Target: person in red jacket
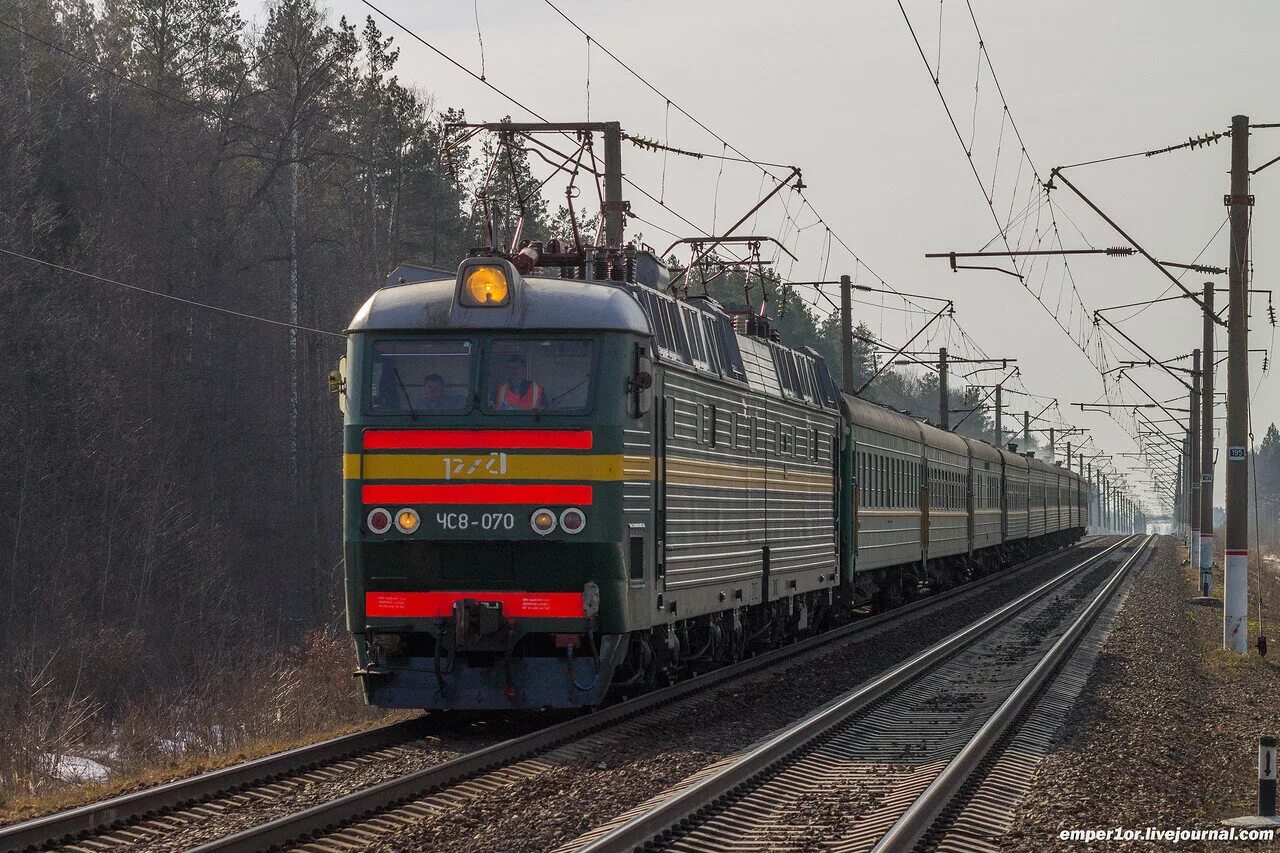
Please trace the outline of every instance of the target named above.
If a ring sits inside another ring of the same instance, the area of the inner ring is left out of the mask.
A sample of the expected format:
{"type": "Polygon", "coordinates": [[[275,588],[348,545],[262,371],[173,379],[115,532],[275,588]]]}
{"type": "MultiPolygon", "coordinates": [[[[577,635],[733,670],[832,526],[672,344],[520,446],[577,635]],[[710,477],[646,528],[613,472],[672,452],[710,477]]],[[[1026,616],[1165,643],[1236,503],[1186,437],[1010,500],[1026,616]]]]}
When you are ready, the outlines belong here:
{"type": "Polygon", "coordinates": [[[499,385],[494,396],[494,408],[498,410],[533,410],[543,405],[543,388],[537,383],[528,379],[526,362],[523,356],[513,355],[506,360],[506,381],[499,385]]]}

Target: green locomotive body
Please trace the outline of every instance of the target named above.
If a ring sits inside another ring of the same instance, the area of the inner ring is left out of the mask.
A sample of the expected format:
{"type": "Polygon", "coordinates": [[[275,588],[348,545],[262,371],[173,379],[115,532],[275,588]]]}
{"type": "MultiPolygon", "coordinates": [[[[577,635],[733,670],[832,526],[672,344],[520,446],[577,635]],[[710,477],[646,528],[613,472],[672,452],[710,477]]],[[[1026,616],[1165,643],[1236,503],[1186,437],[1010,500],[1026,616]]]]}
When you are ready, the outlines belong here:
{"type": "Polygon", "coordinates": [[[575,267],[538,268],[539,245],[522,255],[469,257],[455,274],[404,266],[363,306],[351,323],[343,377],[346,622],[355,639],[366,700],[385,707],[479,708],[594,707],[612,692],[640,691],[682,672],[712,667],[820,629],[864,602],[888,603],[929,580],[938,585],[1005,562],[1008,554],[1064,544],[1083,533],[1080,478],[1055,466],[1035,465],[1063,506],[1037,538],[1009,542],[1004,453],[839,393],[821,356],[781,345],[762,316],[730,313],[709,298],[676,299],[667,294],[665,269],[651,255],[616,252],[575,267]]]}

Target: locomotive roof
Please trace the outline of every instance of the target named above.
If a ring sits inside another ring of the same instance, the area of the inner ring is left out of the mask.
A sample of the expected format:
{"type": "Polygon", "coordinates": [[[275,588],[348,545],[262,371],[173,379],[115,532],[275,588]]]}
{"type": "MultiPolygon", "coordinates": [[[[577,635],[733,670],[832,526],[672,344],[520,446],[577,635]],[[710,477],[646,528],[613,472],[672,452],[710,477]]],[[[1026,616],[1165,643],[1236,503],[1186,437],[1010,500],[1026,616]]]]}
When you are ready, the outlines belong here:
{"type": "Polygon", "coordinates": [[[626,331],[651,335],[649,320],[644,310],[628,290],[629,286],[609,282],[523,276],[519,297],[512,299],[509,305],[498,307],[466,308],[455,303],[456,273],[415,268],[422,279],[392,284],[375,292],[358,311],[348,327],[348,331],[420,331],[471,328],[548,330],[587,330],[626,331]]]}

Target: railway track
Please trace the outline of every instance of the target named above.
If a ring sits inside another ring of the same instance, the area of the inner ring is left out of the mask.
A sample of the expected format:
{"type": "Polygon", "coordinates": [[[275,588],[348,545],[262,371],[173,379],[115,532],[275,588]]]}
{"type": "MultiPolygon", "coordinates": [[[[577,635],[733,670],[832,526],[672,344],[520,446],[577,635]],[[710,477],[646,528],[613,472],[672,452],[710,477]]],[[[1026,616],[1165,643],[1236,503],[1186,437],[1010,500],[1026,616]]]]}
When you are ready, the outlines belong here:
{"type": "MultiPolygon", "coordinates": [[[[1025,776],[1026,759],[1016,748],[1021,739],[1048,740],[1052,714],[1060,720],[1070,702],[1049,701],[1047,714],[1036,699],[1054,699],[1050,684],[1111,601],[1154,537],[1131,537],[1067,570],[1032,591],[735,756],[709,768],[601,828],[560,849],[588,853],[640,849],[687,851],[826,849],[880,853],[914,850],[925,841],[930,850],[995,850],[1025,776]],[[1089,581],[1128,543],[1135,546],[1095,592],[1089,581]],[[1041,712],[1035,725],[1018,725],[1041,712]]],[[[1087,666],[1067,674],[1078,689],[1087,675],[1087,666]]]]}
{"type": "MultiPolygon", "coordinates": [[[[434,790],[460,785],[485,773],[537,755],[598,730],[640,716],[708,688],[770,668],[827,653],[832,644],[906,620],[917,619],[1061,557],[1057,551],[1003,572],[909,604],[890,612],[860,620],[793,644],[586,715],[501,740],[496,733],[472,735],[488,742],[468,751],[436,750],[442,758],[404,773],[385,773],[414,748],[430,745],[441,732],[464,730],[475,715],[420,718],[333,739],[0,829],[0,850],[61,849],[72,851],[99,851],[133,846],[159,849],[260,850],[319,835],[363,817],[385,812],[434,790]],[[221,816],[249,803],[285,800],[309,784],[329,784],[362,771],[376,781],[308,808],[298,808],[279,818],[194,843],[202,824],[222,825],[221,816]]],[[[308,849],[347,849],[340,844],[313,843],[308,849]]],[[[395,829],[394,820],[384,828],[395,829]]]]}

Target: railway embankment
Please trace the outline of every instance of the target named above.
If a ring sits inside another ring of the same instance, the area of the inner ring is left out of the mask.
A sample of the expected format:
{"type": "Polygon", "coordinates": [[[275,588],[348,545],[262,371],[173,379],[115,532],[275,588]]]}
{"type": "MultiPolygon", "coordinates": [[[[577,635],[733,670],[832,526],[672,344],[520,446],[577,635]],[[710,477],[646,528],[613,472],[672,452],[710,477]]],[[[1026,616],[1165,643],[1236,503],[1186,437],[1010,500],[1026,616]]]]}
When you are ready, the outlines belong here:
{"type": "MultiPolygon", "coordinates": [[[[1280,735],[1280,650],[1261,658],[1255,649],[1243,659],[1222,650],[1222,607],[1193,601],[1196,583],[1175,542],[1165,537],[1158,552],[1131,586],[1124,607],[1114,622],[1085,688],[1070,712],[1053,750],[1039,762],[1033,785],[1018,807],[1012,833],[1002,840],[1003,850],[1086,850],[1080,841],[1060,838],[1062,831],[1100,829],[1213,830],[1223,818],[1255,813],[1257,791],[1256,742],[1260,734],[1280,735]]],[[[1280,578],[1265,566],[1261,575],[1251,573],[1251,641],[1258,635],[1256,592],[1262,592],[1264,631],[1269,623],[1267,604],[1280,601],[1280,578]]],[[[1140,840],[1089,844],[1087,849],[1172,849],[1169,840],[1140,840]]],[[[1233,850],[1232,842],[1187,840],[1175,845],[1178,850],[1233,850]]],[[[1234,843],[1237,849],[1280,849],[1276,844],[1234,843]]],[[[1220,598],[1223,580],[1219,566],[1213,590],[1220,598]]]]}

